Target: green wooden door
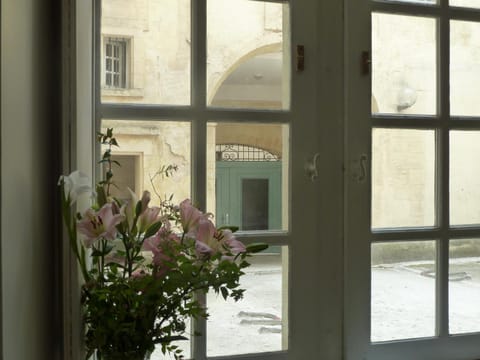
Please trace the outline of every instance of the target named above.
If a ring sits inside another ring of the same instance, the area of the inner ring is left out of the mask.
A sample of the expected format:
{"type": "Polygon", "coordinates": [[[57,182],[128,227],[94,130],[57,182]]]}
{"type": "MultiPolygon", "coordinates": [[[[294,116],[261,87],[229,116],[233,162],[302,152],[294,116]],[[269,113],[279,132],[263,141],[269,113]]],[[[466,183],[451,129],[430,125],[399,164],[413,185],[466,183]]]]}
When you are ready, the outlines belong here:
{"type": "Polygon", "coordinates": [[[256,230],[281,230],[281,162],[217,161],[216,166],[216,225],[234,225],[245,231],[256,230]]]}

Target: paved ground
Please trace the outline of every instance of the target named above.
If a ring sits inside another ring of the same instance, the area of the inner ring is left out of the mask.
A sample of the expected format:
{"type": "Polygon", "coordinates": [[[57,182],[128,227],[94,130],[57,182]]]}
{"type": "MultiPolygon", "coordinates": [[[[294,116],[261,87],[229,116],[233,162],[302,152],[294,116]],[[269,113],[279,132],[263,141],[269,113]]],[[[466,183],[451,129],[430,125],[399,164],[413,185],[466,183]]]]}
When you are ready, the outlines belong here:
{"type": "MultiPolygon", "coordinates": [[[[247,290],[244,300],[238,303],[230,302],[226,303],[223,298],[209,295],[208,300],[211,315],[208,325],[208,338],[207,351],[210,356],[281,350],[281,266],[278,260],[267,259],[249,268],[243,279],[243,285],[247,290]]],[[[382,341],[429,336],[433,336],[435,331],[435,276],[432,263],[403,263],[375,266],[372,270],[372,341],[382,341]]],[[[454,261],[450,268],[450,332],[457,333],[480,331],[480,264],[480,258],[469,258],[454,261]]],[[[152,360],[164,359],[158,351],[152,356],[152,360]]],[[[181,346],[187,350],[184,354],[188,355],[188,342],[181,342],[181,346]]]]}

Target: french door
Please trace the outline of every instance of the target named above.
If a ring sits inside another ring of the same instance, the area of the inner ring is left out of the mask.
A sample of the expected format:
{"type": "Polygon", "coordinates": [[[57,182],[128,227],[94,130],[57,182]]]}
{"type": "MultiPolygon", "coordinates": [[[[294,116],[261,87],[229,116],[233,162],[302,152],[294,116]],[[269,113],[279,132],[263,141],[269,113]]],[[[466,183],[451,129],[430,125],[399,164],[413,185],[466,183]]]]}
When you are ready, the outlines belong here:
{"type": "Polygon", "coordinates": [[[346,14],[347,58],[353,59],[347,66],[347,127],[347,161],[350,171],[346,179],[345,282],[345,353],[347,359],[475,359],[480,357],[480,314],[475,305],[480,298],[479,285],[479,233],[478,146],[480,122],[475,79],[479,76],[480,66],[478,59],[480,27],[479,5],[476,1],[441,0],[368,1],[347,1],[346,14]]]}
{"type": "Polygon", "coordinates": [[[275,229],[246,231],[239,235],[244,242],[263,240],[279,251],[256,258],[244,285],[256,298],[240,304],[225,304],[210,296],[205,299],[212,315],[210,320],[193,323],[190,328],[203,334],[182,345],[189,358],[296,359],[479,359],[478,268],[480,229],[477,153],[480,127],[477,97],[479,17],[478,4],[473,0],[338,1],[222,0],[104,0],[95,4],[96,128],[113,127],[121,146],[116,155],[129,159],[135,191],[148,189],[163,197],[173,193],[177,201],[190,196],[202,209],[217,213],[217,201],[223,195],[217,192],[216,174],[217,148],[229,144],[244,145],[278,156],[280,167],[280,223],[275,229]],[[162,179],[157,170],[167,164],[179,165],[172,179],[162,179]]]}
{"type": "MultiPolygon", "coordinates": [[[[114,155],[127,160],[131,167],[126,171],[137,193],[147,189],[160,200],[172,195],[175,203],[189,197],[202,209],[218,215],[217,224],[248,220],[238,236],[245,243],[267,241],[272,250],[252,258],[242,284],[246,290],[245,299],[238,303],[227,303],[211,294],[199,299],[206,302],[210,315],[207,321],[201,319],[190,324],[190,332],[202,334],[179,344],[187,358],[200,360],[210,358],[272,359],[337,358],[341,357],[342,279],[342,206],[343,148],[342,93],[342,5],[318,3],[305,0],[102,0],[95,3],[96,129],[112,128],[120,145],[114,155]],[[230,180],[225,180],[225,168],[221,163],[221,148],[233,145],[273,156],[276,164],[228,164],[230,180]],[[178,169],[168,178],[162,177],[160,168],[173,164],[178,169]],[[330,50],[320,57],[324,43],[330,50]],[[268,226],[257,226],[265,216],[268,226]],[[228,217],[229,211],[243,216],[228,217]],[[267,196],[262,203],[260,195],[266,192],[267,196]]],[[[152,354],[152,359],[161,359],[161,351],[152,354]]]]}

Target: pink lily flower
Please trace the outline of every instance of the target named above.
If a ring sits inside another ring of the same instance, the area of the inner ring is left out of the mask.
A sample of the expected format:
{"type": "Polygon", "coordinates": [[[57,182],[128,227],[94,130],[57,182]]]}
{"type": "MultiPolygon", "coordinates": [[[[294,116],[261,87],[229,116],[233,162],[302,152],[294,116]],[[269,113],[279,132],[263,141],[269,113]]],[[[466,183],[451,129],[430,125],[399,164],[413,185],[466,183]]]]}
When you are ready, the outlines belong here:
{"type": "Polygon", "coordinates": [[[214,225],[206,215],[199,217],[197,226],[195,231],[192,237],[196,239],[195,246],[196,244],[196,249],[199,253],[204,254],[212,255],[217,252],[219,247],[219,243],[215,237],[216,229],[214,225]]]}
{"type": "Polygon", "coordinates": [[[202,212],[192,205],[190,199],[186,199],[179,204],[181,224],[185,233],[188,233],[192,229],[196,227],[198,223],[200,218],[203,214],[202,212]]]}
{"type": "Polygon", "coordinates": [[[117,225],[124,220],[124,216],[119,214],[113,214],[112,203],[107,203],[97,212],[90,208],[85,213],[82,220],[77,223],[77,228],[80,233],[85,236],[84,243],[87,248],[91,247],[96,240],[103,238],[112,241],[116,238],[117,231],[116,226],[117,225]]]}
{"type": "Polygon", "coordinates": [[[157,268],[157,274],[161,276],[165,274],[171,268],[165,263],[173,260],[170,256],[165,253],[165,249],[168,247],[171,242],[179,243],[180,241],[177,235],[176,235],[170,231],[169,226],[164,226],[153,236],[144,240],[143,249],[152,253],[153,257],[152,262],[157,268]]]}
{"type": "Polygon", "coordinates": [[[241,253],[246,251],[246,248],[244,244],[240,241],[236,239],[231,230],[227,229],[223,230],[222,231],[222,236],[223,236],[222,240],[227,246],[234,255],[241,253]]]}
{"type": "Polygon", "coordinates": [[[156,222],[161,209],[158,207],[153,207],[149,208],[147,207],[138,218],[137,223],[139,231],[139,233],[141,233],[145,232],[148,228],[150,226],[156,222]]]}
{"type": "Polygon", "coordinates": [[[161,230],[157,234],[149,238],[145,239],[143,245],[143,249],[151,252],[153,256],[152,262],[156,266],[160,266],[162,262],[170,259],[163,253],[161,244],[165,242],[165,237],[164,231],[161,230]]]}

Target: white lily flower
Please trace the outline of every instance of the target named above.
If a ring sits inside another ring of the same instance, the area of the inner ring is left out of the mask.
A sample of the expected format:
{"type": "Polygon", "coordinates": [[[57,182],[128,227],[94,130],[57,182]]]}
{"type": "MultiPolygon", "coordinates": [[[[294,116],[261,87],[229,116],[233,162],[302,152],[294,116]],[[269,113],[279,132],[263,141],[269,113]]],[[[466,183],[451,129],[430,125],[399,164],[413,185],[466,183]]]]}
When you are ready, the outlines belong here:
{"type": "Polygon", "coordinates": [[[58,185],[63,186],[64,191],[66,200],[68,198],[71,204],[75,203],[78,197],[82,194],[88,193],[92,195],[94,194],[91,184],[90,178],[87,175],[77,170],[67,176],[63,175],[59,177],[58,185]]]}

